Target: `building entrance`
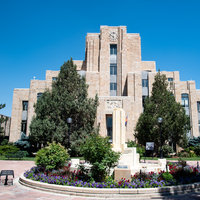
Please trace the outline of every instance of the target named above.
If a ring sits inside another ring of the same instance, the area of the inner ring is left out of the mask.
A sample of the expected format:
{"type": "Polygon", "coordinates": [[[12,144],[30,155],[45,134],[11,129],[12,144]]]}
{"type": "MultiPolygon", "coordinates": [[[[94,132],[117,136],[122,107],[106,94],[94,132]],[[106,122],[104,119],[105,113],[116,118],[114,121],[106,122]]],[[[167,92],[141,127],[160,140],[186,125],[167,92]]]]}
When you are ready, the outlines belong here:
{"type": "Polygon", "coordinates": [[[113,129],[112,124],[112,115],[107,115],[106,119],[107,123],[106,122],[107,126],[107,135],[109,138],[109,142],[112,143],[112,127],[113,129]]]}

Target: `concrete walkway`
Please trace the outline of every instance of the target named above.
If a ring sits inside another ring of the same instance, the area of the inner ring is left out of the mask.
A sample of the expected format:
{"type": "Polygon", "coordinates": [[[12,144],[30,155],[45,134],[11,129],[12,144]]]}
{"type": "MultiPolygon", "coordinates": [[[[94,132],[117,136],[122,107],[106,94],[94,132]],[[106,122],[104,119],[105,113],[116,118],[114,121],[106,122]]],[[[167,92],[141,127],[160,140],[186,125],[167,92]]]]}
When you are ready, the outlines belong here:
{"type": "MultiPolygon", "coordinates": [[[[67,200],[95,200],[99,199],[104,200],[105,198],[83,197],[65,195],[46,192],[39,191],[34,189],[28,188],[18,183],[19,176],[24,172],[34,166],[34,162],[32,161],[7,161],[0,160],[0,170],[14,170],[15,176],[13,183],[13,185],[4,186],[1,182],[0,185],[0,200],[67,200]]],[[[161,199],[178,200],[176,199],[183,200],[195,200],[199,199],[200,200],[200,192],[196,193],[195,193],[184,195],[172,196],[166,197],[144,198],[133,198],[131,199],[137,200],[146,199],[144,200],[151,199],[157,199],[157,200],[161,199]]],[[[193,166],[196,166],[197,162],[195,161],[190,161],[187,163],[193,166]]],[[[113,200],[118,200],[115,198],[108,198],[106,199],[113,200]]],[[[131,198],[125,198],[127,200],[131,198]]]]}

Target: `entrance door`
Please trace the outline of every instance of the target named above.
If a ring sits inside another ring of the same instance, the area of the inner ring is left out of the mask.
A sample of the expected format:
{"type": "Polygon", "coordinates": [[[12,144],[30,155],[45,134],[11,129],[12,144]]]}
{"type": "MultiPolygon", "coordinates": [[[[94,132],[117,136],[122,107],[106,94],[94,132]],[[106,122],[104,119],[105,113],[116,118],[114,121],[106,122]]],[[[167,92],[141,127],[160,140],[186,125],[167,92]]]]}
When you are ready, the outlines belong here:
{"type": "Polygon", "coordinates": [[[108,115],[110,116],[107,116],[107,135],[109,138],[109,142],[112,143],[112,115],[108,115]]]}

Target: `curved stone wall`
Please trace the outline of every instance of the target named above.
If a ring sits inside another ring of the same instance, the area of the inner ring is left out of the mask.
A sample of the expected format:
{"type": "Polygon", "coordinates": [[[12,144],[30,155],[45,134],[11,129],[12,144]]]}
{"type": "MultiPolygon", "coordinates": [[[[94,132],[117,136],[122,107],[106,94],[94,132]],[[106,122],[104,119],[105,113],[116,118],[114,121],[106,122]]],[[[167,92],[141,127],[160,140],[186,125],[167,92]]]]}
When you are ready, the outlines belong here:
{"type": "Polygon", "coordinates": [[[106,198],[113,197],[119,198],[138,197],[155,197],[173,195],[185,194],[188,193],[200,191],[200,182],[198,183],[191,184],[179,186],[174,186],[159,188],[150,188],[130,189],[116,188],[112,189],[106,188],[86,188],[82,187],[66,186],[61,185],[49,184],[31,180],[26,178],[22,175],[21,175],[18,182],[25,186],[44,191],[53,192],[63,194],[78,196],[97,197],[102,197],[106,198]]]}

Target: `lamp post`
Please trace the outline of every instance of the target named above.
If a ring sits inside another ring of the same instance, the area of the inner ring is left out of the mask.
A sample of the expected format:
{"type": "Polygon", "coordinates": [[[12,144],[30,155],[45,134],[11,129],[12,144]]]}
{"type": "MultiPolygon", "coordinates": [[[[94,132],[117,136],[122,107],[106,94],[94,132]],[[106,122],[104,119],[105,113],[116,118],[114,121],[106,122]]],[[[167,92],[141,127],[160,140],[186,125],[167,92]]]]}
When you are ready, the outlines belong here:
{"type": "Polygon", "coordinates": [[[161,125],[163,121],[164,120],[160,117],[158,118],[158,122],[160,125],[160,147],[161,145],[160,154],[160,159],[163,159],[163,155],[162,146],[162,138],[161,125]]]}
{"type": "Polygon", "coordinates": [[[68,151],[70,148],[70,125],[72,122],[72,118],[67,118],[67,123],[69,124],[68,135],[68,151]]]}

